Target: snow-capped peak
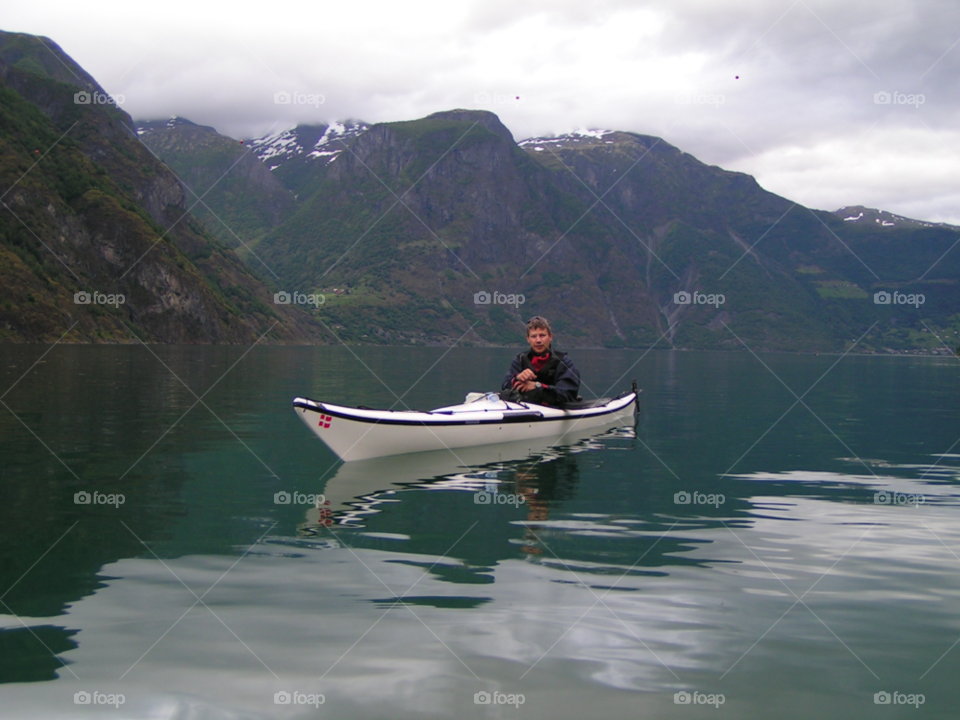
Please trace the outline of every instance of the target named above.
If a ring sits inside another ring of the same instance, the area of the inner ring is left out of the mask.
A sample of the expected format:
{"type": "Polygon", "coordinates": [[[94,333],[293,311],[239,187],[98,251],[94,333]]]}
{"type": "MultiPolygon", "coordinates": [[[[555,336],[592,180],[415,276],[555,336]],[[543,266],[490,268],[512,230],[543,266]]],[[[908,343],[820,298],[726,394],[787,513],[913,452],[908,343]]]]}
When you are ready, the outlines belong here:
{"type": "MultiPolygon", "coordinates": [[[[301,153],[304,149],[297,143],[297,128],[291,128],[251,141],[249,146],[253,153],[263,162],[269,164],[271,160],[279,156],[283,159],[287,159],[301,153]]],[[[278,166],[274,165],[271,170],[278,166]]]]}
{"type": "Polygon", "coordinates": [[[537,151],[543,151],[546,145],[548,150],[552,147],[559,148],[584,144],[594,144],[602,139],[605,144],[613,144],[613,140],[603,140],[604,137],[616,132],[612,130],[580,128],[567,133],[554,136],[536,137],[523,140],[518,143],[519,146],[537,151]]]}
{"type": "Polygon", "coordinates": [[[287,161],[302,155],[309,161],[323,160],[325,164],[333,162],[343,149],[343,145],[338,141],[344,141],[362,134],[370,125],[360,121],[336,121],[324,126],[303,125],[288,129],[251,141],[248,145],[261,161],[267,164],[270,170],[274,170],[287,161]]]}

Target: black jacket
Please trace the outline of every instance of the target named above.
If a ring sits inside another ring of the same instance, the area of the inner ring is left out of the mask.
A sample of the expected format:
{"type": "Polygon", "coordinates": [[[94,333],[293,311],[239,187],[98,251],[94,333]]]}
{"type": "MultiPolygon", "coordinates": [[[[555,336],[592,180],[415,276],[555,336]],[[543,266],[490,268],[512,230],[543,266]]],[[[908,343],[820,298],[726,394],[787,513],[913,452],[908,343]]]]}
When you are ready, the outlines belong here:
{"type": "MultiPolygon", "coordinates": [[[[580,373],[566,353],[556,351],[550,348],[551,358],[547,363],[537,374],[536,380],[543,384],[548,395],[553,395],[558,403],[576,401],[580,385],[580,373]]],[[[503,381],[502,389],[507,390],[512,388],[513,379],[526,368],[533,369],[532,363],[533,349],[516,355],[512,362],[510,369],[503,381]]]]}

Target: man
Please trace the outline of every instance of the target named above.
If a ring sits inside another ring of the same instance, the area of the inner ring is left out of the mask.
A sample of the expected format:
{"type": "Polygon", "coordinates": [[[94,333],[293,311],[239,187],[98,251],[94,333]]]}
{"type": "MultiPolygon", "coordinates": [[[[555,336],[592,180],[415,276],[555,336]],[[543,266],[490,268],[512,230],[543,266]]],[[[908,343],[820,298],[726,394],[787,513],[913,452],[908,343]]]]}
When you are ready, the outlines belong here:
{"type": "Polygon", "coordinates": [[[580,383],[580,373],[566,354],[552,350],[552,331],[549,323],[544,317],[536,316],[527,323],[527,339],[531,350],[519,354],[512,362],[510,370],[503,380],[501,398],[552,406],[577,400],[580,383]]]}

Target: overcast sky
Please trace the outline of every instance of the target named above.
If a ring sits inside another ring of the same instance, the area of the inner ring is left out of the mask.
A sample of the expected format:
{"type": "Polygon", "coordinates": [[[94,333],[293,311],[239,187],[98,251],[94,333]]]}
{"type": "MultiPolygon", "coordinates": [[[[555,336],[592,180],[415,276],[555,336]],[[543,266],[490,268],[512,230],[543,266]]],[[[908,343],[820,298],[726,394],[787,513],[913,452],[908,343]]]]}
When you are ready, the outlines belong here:
{"type": "Polygon", "coordinates": [[[236,137],[253,137],[304,122],[357,118],[370,122],[409,119],[456,107],[488,109],[498,114],[517,139],[586,127],[626,130],[659,136],[708,163],[753,174],[766,189],[821,210],[863,204],[918,218],[960,224],[960,2],[953,0],[657,0],[653,2],[550,0],[331,3],[290,1],[281,3],[121,2],[35,2],[6,5],[0,29],[45,35],[53,39],[111,93],[124,95],[124,108],[138,121],[179,115],[236,137]],[[277,92],[299,93],[300,104],[275,104],[277,92]]]}

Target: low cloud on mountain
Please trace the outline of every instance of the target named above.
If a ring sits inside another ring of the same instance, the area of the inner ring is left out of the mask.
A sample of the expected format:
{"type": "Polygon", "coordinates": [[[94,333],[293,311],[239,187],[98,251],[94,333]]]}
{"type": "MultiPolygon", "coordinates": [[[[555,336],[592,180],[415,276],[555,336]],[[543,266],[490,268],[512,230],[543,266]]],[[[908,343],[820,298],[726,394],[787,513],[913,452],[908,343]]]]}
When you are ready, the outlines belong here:
{"type": "Polygon", "coordinates": [[[960,134],[957,130],[960,5],[936,0],[832,3],[803,0],[768,3],[688,0],[672,3],[486,2],[341,5],[237,3],[228,10],[177,1],[125,11],[91,11],[90,6],[46,1],[9,8],[4,28],[50,36],[111,92],[124,94],[125,110],[143,120],[179,115],[237,137],[253,137],[300,123],[359,117],[369,122],[413,118],[453,107],[482,108],[498,113],[517,139],[589,126],[635,131],[660,136],[709,163],[754,174],[765,188],[809,206],[830,209],[859,203],[929,220],[960,223],[960,180],[954,170],[960,160],[960,134]]]}

